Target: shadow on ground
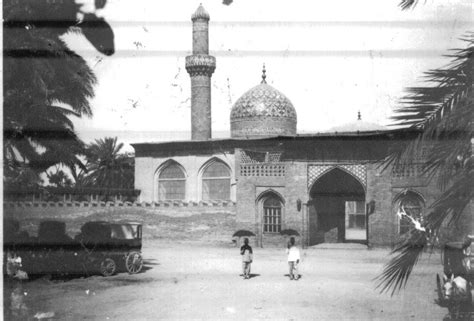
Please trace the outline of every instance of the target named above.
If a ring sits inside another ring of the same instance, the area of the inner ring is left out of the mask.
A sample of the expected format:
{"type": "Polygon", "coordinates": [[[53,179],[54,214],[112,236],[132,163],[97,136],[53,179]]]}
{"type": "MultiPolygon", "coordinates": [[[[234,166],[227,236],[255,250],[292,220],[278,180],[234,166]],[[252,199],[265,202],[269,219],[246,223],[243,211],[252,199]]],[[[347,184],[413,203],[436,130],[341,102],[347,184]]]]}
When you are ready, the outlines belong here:
{"type": "MultiPolygon", "coordinates": [[[[258,277],[261,275],[259,274],[250,273],[249,275],[249,279],[253,278],[258,277]]],[[[238,275],[242,277],[243,277],[243,274],[238,275]]]]}
{"type": "MultiPolygon", "coordinates": [[[[41,279],[47,280],[51,281],[64,282],[70,281],[75,279],[88,278],[96,276],[102,276],[99,270],[92,269],[88,269],[84,267],[82,272],[78,272],[70,273],[66,272],[38,273],[28,273],[28,280],[23,281],[33,281],[41,279]]],[[[156,266],[161,265],[153,259],[144,259],[143,262],[143,266],[141,270],[138,274],[142,274],[152,269],[156,266]]],[[[114,275],[134,275],[129,273],[125,269],[125,267],[121,267],[114,275]]],[[[4,275],[4,282],[11,279],[8,276],[4,275]]]]}

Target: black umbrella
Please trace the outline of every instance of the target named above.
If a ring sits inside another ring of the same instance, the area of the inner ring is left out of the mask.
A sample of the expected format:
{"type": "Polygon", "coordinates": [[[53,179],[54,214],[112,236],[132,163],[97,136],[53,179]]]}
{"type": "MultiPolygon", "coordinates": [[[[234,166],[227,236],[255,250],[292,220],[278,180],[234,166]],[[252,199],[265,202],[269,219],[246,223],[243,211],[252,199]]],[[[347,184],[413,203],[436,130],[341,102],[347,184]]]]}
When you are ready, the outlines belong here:
{"type": "Polygon", "coordinates": [[[290,229],[285,229],[280,232],[281,235],[290,236],[300,236],[300,235],[296,230],[290,229]]]}
{"type": "Polygon", "coordinates": [[[247,230],[240,230],[236,231],[233,235],[233,237],[247,237],[254,236],[256,235],[252,232],[247,230]]]}

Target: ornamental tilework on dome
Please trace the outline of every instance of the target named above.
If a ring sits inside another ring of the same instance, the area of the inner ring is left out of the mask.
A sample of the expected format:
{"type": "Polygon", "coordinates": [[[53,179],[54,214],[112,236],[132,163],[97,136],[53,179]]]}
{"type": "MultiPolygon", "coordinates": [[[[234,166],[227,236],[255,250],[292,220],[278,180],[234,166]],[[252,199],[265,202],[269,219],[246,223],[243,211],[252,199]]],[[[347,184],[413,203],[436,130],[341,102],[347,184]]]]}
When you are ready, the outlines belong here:
{"type": "Polygon", "coordinates": [[[254,87],[241,96],[234,105],[231,112],[231,121],[235,119],[250,118],[256,117],[287,118],[294,119],[296,122],[296,112],[290,100],[284,95],[276,89],[265,83],[259,85],[254,87]]]}

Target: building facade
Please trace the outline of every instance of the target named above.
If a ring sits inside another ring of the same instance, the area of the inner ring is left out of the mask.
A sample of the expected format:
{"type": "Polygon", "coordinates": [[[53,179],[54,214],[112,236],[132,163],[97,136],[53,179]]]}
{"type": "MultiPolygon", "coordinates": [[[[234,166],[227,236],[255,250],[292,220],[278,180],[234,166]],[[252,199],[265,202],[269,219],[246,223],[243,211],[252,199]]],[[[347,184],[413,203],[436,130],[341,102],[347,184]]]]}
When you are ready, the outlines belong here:
{"type": "MultiPolygon", "coordinates": [[[[209,15],[201,5],[193,15],[193,55],[186,58],[186,68],[191,76],[192,96],[192,140],[186,141],[135,144],[135,188],[141,190],[140,201],[152,203],[197,204],[232,203],[235,207],[235,230],[245,229],[255,233],[257,244],[262,246],[281,245],[285,237],[281,232],[290,229],[297,232],[301,243],[309,246],[326,242],[355,242],[373,245],[393,245],[403,233],[412,228],[410,221],[397,215],[401,208],[414,218],[422,216],[424,207],[436,198],[440,192],[434,183],[421,175],[421,159],[415,159],[405,166],[384,168],[382,161],[390,152],[390,147],[412,139],[416,133],[403,130],[387,130],[379,126],[363,122],[359,116],[356,122],[331,133],[298,135],[296,131],[297,110],[284,94],[266,83],[265,66],[261,83],[250,89],[235,102],[230,115],[231,139],[211,139],[211,93],[210,78],[216,66],[216,59],[208,54],[208,27],[209,15]]],[[[460,222],[459,230],[450,232],[472,231],[472,222],[460,222]]]]}

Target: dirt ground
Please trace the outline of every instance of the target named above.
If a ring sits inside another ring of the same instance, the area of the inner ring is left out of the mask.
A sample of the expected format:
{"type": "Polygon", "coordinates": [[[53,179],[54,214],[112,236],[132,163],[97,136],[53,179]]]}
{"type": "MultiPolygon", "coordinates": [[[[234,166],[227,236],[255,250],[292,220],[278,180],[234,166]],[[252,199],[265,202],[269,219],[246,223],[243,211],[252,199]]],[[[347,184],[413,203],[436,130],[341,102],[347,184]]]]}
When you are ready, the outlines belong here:
{"type": "Polygon", "coordinates": [[[45,278],[14,284],[4,283],[4,301],[7,319],[35,320],[34,316],[53,319],[58,320],[96,320],[227,319],[338,320],[441,320],[447,312],[435,304],[435,276],[441,269],[440,254],[425,255],[416,268],[406,289],[393,297],[376,292],[374,280],[387,260],[388,250],[384,249],[367,250],[361,246],[349,246],[329,248],[314,248],[302,250],[302,261],[300,265],[301,280],[289,281],[284,249],[266,249],[254,248],[254,260],[251,279],[245,281],[240,277],[241,263],[238,249],[234,247],[213,247],[208,245],[174,244],[153,241],[146,242],[143,252],[146,263],[143,273],[132,275],[121,273],[111,277],[94,276],[69,280],[49,280],[45,278]]]}

